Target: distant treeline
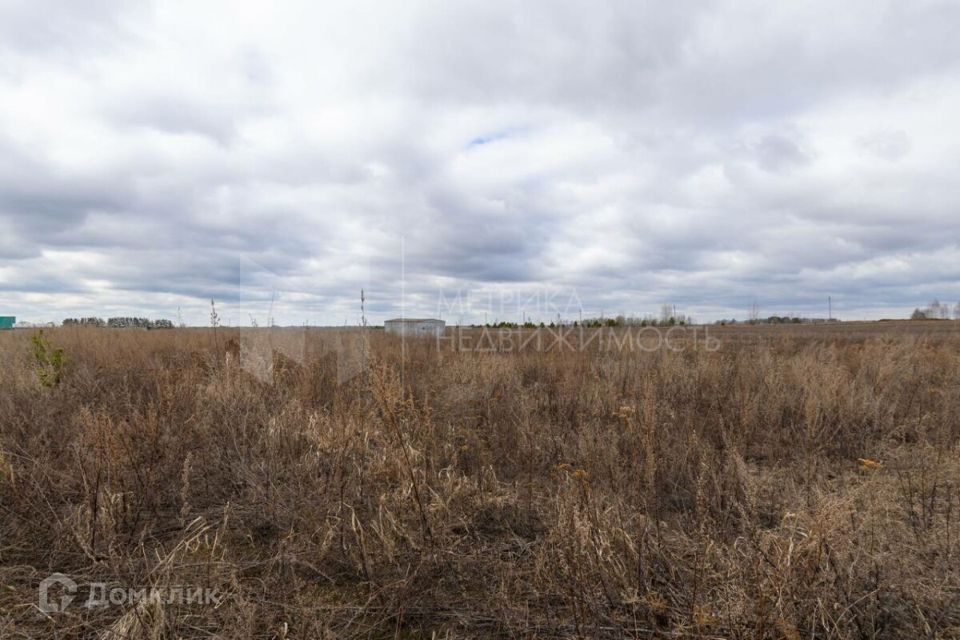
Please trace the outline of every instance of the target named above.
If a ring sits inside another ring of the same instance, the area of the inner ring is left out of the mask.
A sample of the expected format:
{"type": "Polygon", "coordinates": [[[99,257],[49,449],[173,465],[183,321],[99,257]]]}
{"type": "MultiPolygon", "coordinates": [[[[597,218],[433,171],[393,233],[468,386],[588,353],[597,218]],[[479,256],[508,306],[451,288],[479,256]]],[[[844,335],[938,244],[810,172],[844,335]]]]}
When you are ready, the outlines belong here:
{"type": "MultiPolygon", "coordinates": [[[[582,321],[582,326],[586,328],[618,327],[681,326],[693,323],[687,316],[676,317],[672,316],[665,319],[659,319],[651,317],[638,318],[618,316],[613,318],[596,318],[586,319],[582,321]]],[[[562,321],[546,323],[542,322],[536,323],[528,321],[523,323],[501,321],[484,325],[471,325],[476,327],[481,326],[488,328],[528,329],[566,327],[581,327],[580,321],[562,321]]]]}
{"type": "Polygon", "coordinates": [[[724,319],[715,321],[715,324],[723,325],[732,324],[804,324],[835,323],[840,321],[837,319],[811,318],[791,316],[780,316],[774,315],[766,318],[759,318],[748,320],[724,319]]]}
{"type": "MultiPolygon", "coordinates": [[[[923,308],[916,308],[911,316],[911,320],[922,320],[949,319],[951,316],[951,309],[949,304],[943,303],[936,299],[923,308]]],[[[952,316],[956,320],[960,320],[960,301],[953,308],[952,316]]]]}
{"type": "Polygon", "coordinates": [[[172,321],[165,319],[151,320],[146,318],[130,317],[114,317],[106,320],[96,317],[90,317],[86,318],[69,318],[64,320],[62,326],[76,326],[118,328],[166,329],[171,329],[175,326],[172,321]]]}

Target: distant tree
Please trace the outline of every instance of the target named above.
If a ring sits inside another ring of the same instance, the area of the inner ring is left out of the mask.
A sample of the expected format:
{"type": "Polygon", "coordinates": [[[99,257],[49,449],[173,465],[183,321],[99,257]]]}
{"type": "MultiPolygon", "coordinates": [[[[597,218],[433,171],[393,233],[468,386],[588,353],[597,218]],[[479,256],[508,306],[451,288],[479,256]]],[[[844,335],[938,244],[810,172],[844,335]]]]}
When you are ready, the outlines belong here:
{"type": "MultiPolygon", "coordinates": [[[[951,312],[950,306],[941,302],[935,298],[924,308],[915,310],[911,318],[915,320],[922,319],[932,320],[941,319],[945,320],[950,318],[951,312]]],[[[954,310],[954,317],[958,316],[956,307],[954,310]]]]}
{"type": "Polygon", "coordinates": [[[220,317],[216,310],[215,301],[211,299],[210,327],[217,329],[220,325],[220,317]]]}
{"type": "Polygon", "coordinates": [[[949,307],[935,298],[928,306],[924,313],[928,319],[945,319],[949,318],[949,307]]]}
{"type": "Polygon", "coordinates": [[[660,316],[659,320],[661,324],[668,324],[669,320],[673,317],[673,307],[668,304],[663,304],[661,307],[660,316]]]}
{"type": "Polygon", "coordinates": [[[960,302],[958,302],[954,307],[953,312],[953,316],[955,320],[960,320],[960,302]]]}

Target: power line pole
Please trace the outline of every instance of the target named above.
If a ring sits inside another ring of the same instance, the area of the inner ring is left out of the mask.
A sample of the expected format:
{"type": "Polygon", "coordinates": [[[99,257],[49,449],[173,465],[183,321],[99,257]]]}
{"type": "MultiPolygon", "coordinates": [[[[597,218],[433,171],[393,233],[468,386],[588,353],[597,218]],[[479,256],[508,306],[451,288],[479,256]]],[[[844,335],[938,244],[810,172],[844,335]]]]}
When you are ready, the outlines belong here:
{"type": "Polygon", "coordinates": [[[361,314],[362,318],[361,319],[362,323],[361,326],[366,328],[367,324],[365,313],[365,294],[364,289],[361,289],[361,314]]]}

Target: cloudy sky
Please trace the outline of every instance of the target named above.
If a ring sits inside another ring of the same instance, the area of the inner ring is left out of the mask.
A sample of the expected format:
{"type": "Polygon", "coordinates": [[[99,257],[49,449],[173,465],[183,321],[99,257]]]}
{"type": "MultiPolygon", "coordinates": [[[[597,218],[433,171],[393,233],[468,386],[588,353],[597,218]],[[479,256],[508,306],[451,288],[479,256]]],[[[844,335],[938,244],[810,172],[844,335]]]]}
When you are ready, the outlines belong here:
{"type": "Polygon", "coordinates": [[[927,0],[822,2],[716,1],[439,1],[173,2],[0,0],[0,313],[38,321],[77,315],[143,315],[207,323],[211,298],[230,324],[263,323],[271,312],[279,323],[355,324],[363,287],[372,322],[404,313],[470,320],[499,317],[654,313],[667,302],[701,320],[745,316],[754,300],[762,313],[825,315],[827,295],[842,318],[902,317],[933,297],[956,303],[960,292],[960,2],[927,0]]]}

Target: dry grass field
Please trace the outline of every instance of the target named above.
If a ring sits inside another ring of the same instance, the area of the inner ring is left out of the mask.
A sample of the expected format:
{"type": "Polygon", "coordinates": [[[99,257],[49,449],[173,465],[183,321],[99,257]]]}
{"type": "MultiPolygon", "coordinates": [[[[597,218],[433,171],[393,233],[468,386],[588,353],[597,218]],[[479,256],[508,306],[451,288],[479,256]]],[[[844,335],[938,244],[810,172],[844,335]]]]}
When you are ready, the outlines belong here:
{"type": "Polygon", "coordinates": [[[431,340],[400,341],[373,329],[362,344],[358,332],[258,330],[302,342],[293,356],[278,348],[264,370],[247,365],[242,347],[259,333],[225,329],[154,331],[48,329],[38,345],[31,330],[0,333],[0,638],[442,638],[446,637],[601,638],[960,638],[960,332],[954,322],[768,327],[710,327],[719,349],[691,339],[672,349],[603,348],[596,341],[583,349],[441,349],[431,340]],[[43,612],[38,605],[38,584],[56,571],[78,583],[75,601],[60,612],[43,612]],[[149,591],[142,597],[104,606],[85,607],[91,586],[149,591]],[[216,590],[215,603],[170,598],[171,588],[216,590]]]}

